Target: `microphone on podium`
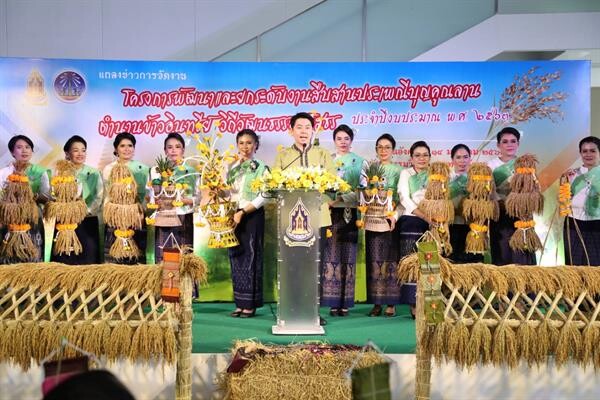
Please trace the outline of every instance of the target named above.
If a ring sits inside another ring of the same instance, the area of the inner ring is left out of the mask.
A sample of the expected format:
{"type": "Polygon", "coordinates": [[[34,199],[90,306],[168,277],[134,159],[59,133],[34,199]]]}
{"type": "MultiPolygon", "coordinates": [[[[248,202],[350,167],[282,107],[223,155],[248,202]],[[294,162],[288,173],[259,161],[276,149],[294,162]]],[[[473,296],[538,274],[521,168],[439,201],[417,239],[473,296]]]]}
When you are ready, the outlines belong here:
{"type": "Polygon", "coordinates": [[[302,146],[302,150],[300,154],[289,163],[283,168],[282,167],[282,171],[286,170],[289,167],[295,162],[299,159],[305,155],[306,151],[307,144],[303,142],[302,146]]]}

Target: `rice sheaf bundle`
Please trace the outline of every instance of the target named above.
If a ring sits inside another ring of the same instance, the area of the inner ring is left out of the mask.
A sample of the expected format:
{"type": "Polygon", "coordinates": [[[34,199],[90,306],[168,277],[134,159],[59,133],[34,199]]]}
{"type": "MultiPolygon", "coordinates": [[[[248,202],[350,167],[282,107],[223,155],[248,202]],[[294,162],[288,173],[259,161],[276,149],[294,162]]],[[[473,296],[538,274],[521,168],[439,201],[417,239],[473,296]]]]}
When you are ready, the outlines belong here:
{"type": "Polygon", "coordinates": [[[87,207],[84,201],[78,194],[78,185],[76,179],[76,168],[72,162],[65,160],[59,160],[56,166],[56,174],[51,180],[52,198],[54,199],[48,203],[45,210],[46,218],[56,218],[56,234],[53,246],[53,254],[64,254],[69,255],[73,252],[76,256],[82,252],[82,246],[75,232],[77,227],[85,217],[87,213],[87,207]]]}
{"type": "Polygon", "coordinates": [[[8,230],[7,234],[0,244],[0,258],[14,259],[19,261],[26,262],[32,261],[38,258],[38,249],[34,244],[29,234],[32,225],[37,224],[39,216],[39,211],[31,188],[29,182],[29,178],[25,173],[28,163],[23,164],[15,164],[14,172],[8,176],[6,184],[0,195],[0,224],[7,226],[8,230]]]}
{"type": "Polygon", "coordinates": [[[449,224],[454,220],[454,206],[450,197],[449,187],[450,167],[445,162],[434,162],[430,164],[428,182],[424,199],[419,203],[418,207],[427,217],[432,223],[430,231],[440,247],[440,252],[445,255],[451,254],[452,248],[450,241],[449,224]]]}
{"type": "Polygon", "coordinates": [[[516,230],[510,240],[509,244],[512,249],[516,251],[535,251],[541,249],[542,245],[540,240],[534,229],[535,225],[533,218],[533,214],[540,214],[543,210],[543,197],[541,193],[539,182],[536,175],[536,168],[538,161],[534,155],[528,154],[515,159],[515,173],[511,180],[511,191],[506,200],[506,210],[508,215],[519,220],[514,223],[516,230]]]}
{"type": "Polygon", "coordinates": [[[103,215],[106,224],[113,228],[116,238],[109,251],[110,255],[118,260],[129,258],[137,258],[142,253],[133,239],[134,229],[140,229],[142,225],[143,213],[142,207],[137,201],[137,185],[129,169],[125,163],[117,162],[110,174],[109,179],[110,185],[108,193],[108,200],[104,206],[103,215]]]}
{"type": "Polygon", "coordinates": [[[469,223],[470,231],[467,236],[465,246],[465,252],[475,254],[484,254],[489,248],[489,242],[488,229],[489,221],[498,219],[499,213],[499,209],[498,202],[492,197],[495,190],[495,184],[491,168],[485,163],[477,162],[470,165],[467,175],[467,189],[468,195],[463,202],[463,215],[469,223]]]}

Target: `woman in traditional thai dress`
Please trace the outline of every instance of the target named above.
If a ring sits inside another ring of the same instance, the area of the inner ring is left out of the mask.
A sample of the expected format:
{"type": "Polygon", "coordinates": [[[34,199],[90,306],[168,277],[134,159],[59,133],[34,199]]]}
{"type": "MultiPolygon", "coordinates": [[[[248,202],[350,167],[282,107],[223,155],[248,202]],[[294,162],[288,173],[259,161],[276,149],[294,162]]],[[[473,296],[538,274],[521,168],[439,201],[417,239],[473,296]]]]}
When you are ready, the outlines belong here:
{"type": "MultiPolygon", "coordinates": [[[[44,261],[44,229],[41,208],[48,200],[50,196],[49,171],[45,168],[39,165],[30,162],[33,155],[34,145],[31,139],[24,135],[16,135],[11,138],[8,143],[8,148],[15,161],[0,170],[0,190],[4,191],[10,177],[17,173],[25,175],[33,193],[33,197],[38,206],[38,216],[37,223],[30,224],[26,223],[22,223],[23,226],[27,226],[27,232],[34,246],[37,250],[37,257],[32,257],[25,259],[10,257],[0,254],[0,263],[5,264],[30,261],[44,261]]],[[[7,235],[11,234],[11,227],[4,221],[0,221],[1,228],[0,233],[2,240],[7,240],[7,235]]]]}
{"type": "MultiPolygon", "coordinates": [[[[423,141],[417,141],[410,146],[410,157],[411,167],[403,170],[400,176],[398,184],[399,201],[402,207],[397,216],[398,220],[397,224],[399,233],[399,259],[417,251],[416,242],[429,228],[431,222],[422,211],[418,209],[418,205],[424,197],[429,177],[428,170],[431,156],[431,152],[427,143],[423,141]]],[[[402,286],[402,293],[401,304],[410,304],[411,314],[415,318],[416,290],[416,283],[406,281],[402,286]]]]}
{"type": "Polygon", "coordinates": [[[74,231],[82,246],[82,250],[80,254],[61,254],[53,255],[50,260],[73,265],[95,264],[100,263],[101,258],[100,243],[99,218],[103,202],[103,181],[99,171],[85,164],[87,153],[87,142],[81,136],[75,135],[68,139],[63,148],[65,155],[65,159],[71,162],[76,169],[76,180],[78,187],[78,196],[81,196],[87,207],[87,215],[74,231]]]}
{"type": "Polygon", "coordinates": [[[239,159],[230,166],[227,175],[227,183],[232,187],[232,201],[238,202],[238,209],[233,218],[236,225],[235,234],[240,244],[228,249],[232,275],[233,292],[236,309],[229,315],[233,317],[248,318],[255,315],[256,309],[263,306],[262,280],[263,276],[263,251],[265,216],[263,206],[264,200],[262,195],[253,191],[251,185],[256,178],[261,177],[268,168],[264,162],[255,158],[255,153],[259,146],[259,138],[253,130],[245,129],[238,133],[236,137],[239,159]]]}
{"type": "Polygon", "coordinates": [[[565,219],[564,232],[565,264],[570,265],[583,265],[600,266],[600,138],[590,136],[580,140],[579,149],[583,165],[578,168],[566,171],[565,176],[571,184],[571,191],[572,195],[571,204],[572,213],[565,219]]]}
{"type": "Polygon", "coordinates": [[[333,137],[336,150],[334,161],[338,175],[352,186],[353,192],[341,195],[329,202],[332,224],[330,230],[332,234],[326,241],[321,256],[322,263],[321,282],[321,295],[320,302],[321,306],[330,306],[330,316],[348,316],[348,308],[354,307],[354,298],[358,229],[356,225],[357,217],[357,199],[355,190],[359,186],[364,159],[356,154],[350,151],[354,135],[352,129],[346,125],[340,125],[333,131],[333,137]]]}
{"type": "Polygon", "coordinates": [[[518,220],[508,216],[506,212],[505,201],[511,190],[510,186],[510,182],[515,172],[514,163],[517,156],[520,138],[520,134],[518,130],[512,127],[505,127],[497,135],[497,146],[500,152],[499,157],[488,162],[489,167],[492,169],[500,211],[499,218],[497,222],[492,221],[490,228],[490,246],[492,263],[496,265],[516,264],[525,265],[536,265],[535,253],[527,251],[515,251],[510,248],[509,242],[516,229],[513,224],[518,220]]]}
{"type": "Polygon", "coordinates": [[[465,251],[466,240],[469,228],[462,214],[462,203],[468,194],[466,189],[467,185],[467,172],[471,162],[471,149],[466,145],[461,143],[454,146],[451,150],[452,170],[449,185],[450,197],[454,205],[454,220],[450,227],[450,242],[453,250],[449,258],[456,263],[466,263],[483,262],[483,256],[478,254],[467,254],[465,251]]]}
{"type": "MultiPolygon", "coordinates": [[[[394,216],[382,216],[389,223],[389,230],[382,232],[377,232],[365,227],[367,282],[367,303],[375,304],[368,315],[373,317],[382,315],[382,305],[387,305],[384,315],[390,317],[395,315],[395,305],[400,304],[401,294],[401,286],[397,281],[396,274],[399,258],[398,249],[396,245],[397,239],[397,233],[394,216]]],[[[376,152],[378,160],[383,169],[383,190],[387,191],[391,190],[394,203],[398,204],[397,184],[402,170],[401,166],[392,163],[393,152],[396,146],[395,139],[387,133],[380,136],[376,142],[376,152]]]]}
{"type": "MultiPolygon", "coordinates": [[[[162,213],[171,213],[174,221],[162,226],[158,217],[155,224],[155,262],[160,263],[163,259],[163,247],[188,246],[193,247],[193,232],[194,228],[193,215],[193,208],[199,200],[195,194],[196,190],[197,175],[194,170],[186,166],[180,165],[184,157],[185,147],[185,141],[179,133],[169,133],[164,141],[164,152],[173,167],[170,179],[183,194],[180,198],[180,204],[172,204],[177,200],[175,195],[169,197],[165,196],[156,200],[160,205],[158,215],[162,213]],[[171,235],[174,240],[169,239],[171,235]]],[[[162,190],[162,177],[157,165],[150,170],[150,177],[153,187],[160,186],[162,190]]]]}
{"type": "MultiPolygon", "coordinates": [[[[149,177],[149,167],[141,162],[134,160],[136,140],[134,136],[127,132],[118,133],[113,141],[114,153],[117,159],[104,167],[102,174],[105,185],[105,202],[109,200],[110,174],[114,166],[119,162],[125,163],[130,171],[137,186],[137,191],[136,202],[143,206],[145,203],[146,191],[146,187],[149,177]]],[[[125,259],[120,262],[124,264],[145,263],[146,259],[147,229],[143,220],[141,229],[136,229],[132,238],[136,243],[141,253],[139,257],[125,259]]],[[[104,248],[105,258],[105,262],[119,262],[109,255],[109,250],[115,240],[114,229],[106,225],[105,234],[105,244],[104,248]]]]}

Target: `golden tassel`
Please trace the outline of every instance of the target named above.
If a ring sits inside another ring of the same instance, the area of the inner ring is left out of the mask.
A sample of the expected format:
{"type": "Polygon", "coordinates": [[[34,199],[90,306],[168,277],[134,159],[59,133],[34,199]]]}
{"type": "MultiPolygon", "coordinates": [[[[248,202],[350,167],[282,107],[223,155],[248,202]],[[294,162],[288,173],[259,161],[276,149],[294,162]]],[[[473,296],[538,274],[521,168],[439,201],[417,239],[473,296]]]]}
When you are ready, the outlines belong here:
{"type": "Polygon", "coordinates": [[[4,258],[20,260],[22,262],[31,262],[39,258],[39,254],[38,249],[33,242],[28,232],[31,228],[29,224],[19,225],[10,224],[8,232],[0,245],[0,256],[4,258]]]}
{"type": "Polygon", "coordinates": [[[81,243],[75,232],[76,224],[69,225],[65,225],[59,224],[57,227],[57,231],[55,239],[54,238],[53,254],[64,254],[68,256],[72,253],[76,255],[80,254],[83,250],[81,243]],[[63,226],[67,226],[64,229],[63,226]]]}
{"type": "Polygon", "coordinates": [[[133,239],[134,231],[130,230],[122,231],[116,228],[115,233],[116,238],[109,251],[110,256],[118,260],[122,260],[126,259],[137,258],[142,254],[137,244],[133,239]]]}

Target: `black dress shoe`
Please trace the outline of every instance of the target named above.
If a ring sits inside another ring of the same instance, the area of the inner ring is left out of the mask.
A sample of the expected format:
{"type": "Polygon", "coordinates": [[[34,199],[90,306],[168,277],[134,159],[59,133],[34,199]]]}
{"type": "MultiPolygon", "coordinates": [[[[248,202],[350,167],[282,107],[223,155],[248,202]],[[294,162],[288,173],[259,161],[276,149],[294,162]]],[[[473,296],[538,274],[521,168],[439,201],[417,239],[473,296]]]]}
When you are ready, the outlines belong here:
{"type": "Polygon", "coordinates": [[[242,310],[236,310],[232,312],[231,311],[230,316],[235,318],[237,317],[240,317],[240,315],[242,312],[242,310]]]}
{"type": "Polygon", "coordinates": [[[347,309],[340,309],[338,312],[338,316],[339,316],[343,317],[348,316],[349,312],[347,309]]]}
{"type": "Polygon", "coordinates": [[[337,309],[330,309],[330,313],[329,311],[330,316],[338,316],[340,311],[337,309]]]}
{"type": "Polygon", "coordinates": [[[380,316],[382,313],[382,308],[383,307],[375,305],[368,314],[369,317],[373,317],[380,316]]]}
{"type": "Polygon", "coordinates": [[[249,312],[246,312],[242,311],[239,316],[241,318],[247,318],[254,317],[255,315],[256,310],[255,309],[248,313],[249,312]]]}
{"type": "Polygon", "coordinates": [[[320,317],[319,316],[320,326],[324,326],[327,325],[327,321],[324,318],[320,317]]]}

